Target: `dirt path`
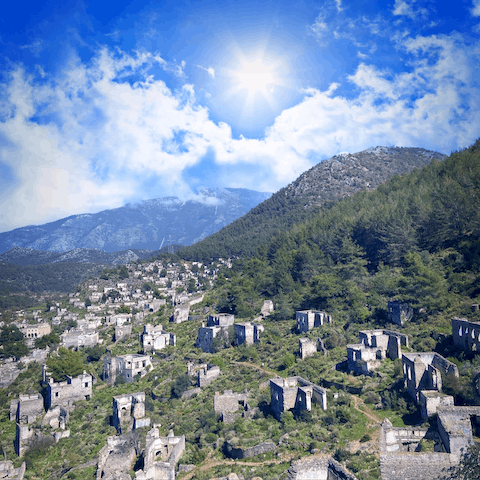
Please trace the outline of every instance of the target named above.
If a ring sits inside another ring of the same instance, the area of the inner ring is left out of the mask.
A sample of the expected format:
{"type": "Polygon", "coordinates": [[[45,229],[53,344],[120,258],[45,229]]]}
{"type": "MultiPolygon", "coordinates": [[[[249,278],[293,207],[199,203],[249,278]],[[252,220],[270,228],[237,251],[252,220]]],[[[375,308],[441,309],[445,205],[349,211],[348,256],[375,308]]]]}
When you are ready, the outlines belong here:
{"type": "Polygon", "coordinates": [[[234,362],[235,364],[247,366],[264,372],[265,373],[273,375],[278,376],[278,373],[274,371],[270,370],[268,370],[255,364],[247,362],[234,362]]]}
{"type": "Polygon", "coordinates": [[[196,472],[202,471],[203,472],[211,469],[217,466],[232,465],[257,466],[261,466],[271,464],[276,464],[288,462],[292,460],[295,455],[294,453],[282,456],[282,458],[278,459],[274,459],[268,460],[261,462],[251,462],[235,460],[212,460],[211,456],[214,451],[210,450],[206,458],[199,467],[197,467],[187,474],[180,479],[183,480],[190,480],[194,476],[196,472]]]}
{"type": "Polygon", "coordinates": [[[354,403],[354,408],[376,424],[380,424],[382,421],[382,419],[376,415],[366,406],[361,398],[355,395],[351,395],[352,398],[354,403]],[[360,407],[361,405],[363,408],[362,410],[360,407]]]}

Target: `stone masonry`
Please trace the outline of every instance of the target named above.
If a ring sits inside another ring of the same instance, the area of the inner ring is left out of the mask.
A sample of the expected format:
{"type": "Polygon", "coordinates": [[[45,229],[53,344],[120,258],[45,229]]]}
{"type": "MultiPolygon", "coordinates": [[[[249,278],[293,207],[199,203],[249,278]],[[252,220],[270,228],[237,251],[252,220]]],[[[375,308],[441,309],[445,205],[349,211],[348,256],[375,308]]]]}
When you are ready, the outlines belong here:
{"type": "Polygon", "coordinates": [[[326,313],[321,311],[306,310],[302,311],[296,311],[296,325],[297,333],[305,333],[311,330],[316,327],[323,325],[325,323],[332,323],[332,317],[326,313]]]}
{"type": "Polygon", "coordinates": [[[222,420],[225,423],[232,423],[237,415],[240,408],[244,412],[249,409],[248,402],[248,394],[246,391],[243,393],[235,393],[231,390],[225,390],[223,394],[215,391],[214,402],[214,412],[222,414],[222,420]]]}
{"type": "Polygon", "coordinates": [[[176,336],[174,333],[170,333],[163,330],[162,324],[155,326],[148,324],[144,325],[144,330],[141,336],[141,341],[143,348],[144,353],[147,353],[149,351],[158,351],[163,349],[168,345],[176,346],[176,336]]]}
{"type": "Polygon", "coordinates": [[[234,324],[235,338],[238,345],[246,344],[249,345],[260,342],[260,332],[264,331],[263,325],[259,324],[255,324],[251,322],[247,322],[243,323],[238,323],[234,324]]]}
{"type": "Polygon", "coordinates": [[[395,359],[402,357],[401,346],[408,346],[408,337],[395,331],[378,329],[376,330],[367,330],[359,332],[359,343],[347,345],[347,361],[349,370],[359,374],[370,375],[372,371],[380,367],[382,360],[386,358],[395,359]]]}
{"type": "Polygon", "coordinates": [[[312,383],[298,376],[286,378],[277,377],[270,380],[271,402],[271,407],[276,418],[280,420],[282,413],[291,409],[311,411],[312,400],[320,404],[322,409],[326,411],[327,405],[327,398],[326,389],[312,383]]]}
{"type": "Polygon", "coordinates": [[[93,380],[92,376],[84,371],[81,375],[74,377],[67,376],[67,380],[62,382],[54,382],[52,378],[49,377],[46,389],[45,405],[47,410],[58,405],[66,407],[70,407],[76,400],[85,400],[91,397],[93,380]]]}
{"type": "Polygon", "coordinates": [[[130,336],[132,332],[132,325],[130,324],[126,324],[122,325],[116,325],[115,328],[115,332],[114,334],[115,338],[115,342],[118,342],[129,337],[131,337],[130,336]]]}
{"type": "Polygon", "coordinates": [[[299,341],[299,355],[301,359],[303,359],[314,356],[317,351],[317,342],[311,340],[307,338],[300,338],[299,341]]]}
{"type": "Polygon", "coordinates": [[[387,305],[387,313],[389,321],[394,324],[401,325],[411,320],[413,316],[413,308],[409,304],[394,300],[395,301],[389,301],[387,305]]]}
{"type": "Polygon", "coordinates": [[[458,377],[458,370],[455,364],[447,360],[439,354],[434,352],[428,353],[407,353],[403,354],[402,358],[405,387],[414,400],[419,404],[419,395],[421,390],[431,390],[442,391],[442,382],[441,371],[446,375],[452,374],[458,377]]]}
{"type": "Polygon", "coordinates": [[[462,318],[452,318],[452,333],[454,345],[459,347],[468,352],[480,352],[480,322],[471,322],[462,318]]]}
{"type": "Polygon", "coordinates": [[[318,456],[305,458],[295,461],[288,470],[286,480],[357,480],[355,476],[349,472],[346,468],[332,458],[331,457],[316,455],[318,456]]]}
{"type": "Polygon", "coordinates": [[[114,396],[112,402],[113,411],[112,424],[116,427],[118,432],[121,433],[128,432],[135,429],[150,425],[150,418],[145,418],[145,393],[143,392],[114,396]]]}
{"type": "Polygon", "coordinates": [[[137,375],[145,376],[152,367],[151,359],[149,355],[133,354],[127,354],[114,357],[110,355],[106,355],[104,359],[103,370],[103,379],[108,383],[114,383],[117,377],[118,376],[122,376],[126,383],[132,383],[137,375]]]}
{"type": "Polygon", "coordinates": [[[10,404],[10,420],[16,420],[17,423],[24,424],[30,424],[35,422],[36,418],[44,414],[44,398],[39,394],[34,394],[32,395],[20,395],[18,399],[12,400],[10,404]]]}
{"type": "Polygon", "coordinates": [[[175,466],[181,458],[185,449],[185,436],[175,436],[171,429],[168,436],[160,436],[158,426],[154,426],[154,428],[147,434],[144,455],[144,469],[136,472],[135,480],[175,480],[175,466]]]}

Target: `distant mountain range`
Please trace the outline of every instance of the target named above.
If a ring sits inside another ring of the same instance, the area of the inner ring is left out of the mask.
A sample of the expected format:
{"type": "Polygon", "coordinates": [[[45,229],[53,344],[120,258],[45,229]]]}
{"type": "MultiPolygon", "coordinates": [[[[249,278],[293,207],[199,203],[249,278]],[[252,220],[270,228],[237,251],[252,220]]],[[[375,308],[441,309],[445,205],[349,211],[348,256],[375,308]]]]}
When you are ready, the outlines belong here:
{"type": "Polygon", "coordinates": [[[316,207],[351,195],[363,189],[372,190],[396,175],[408,174],[415,168],[422,168],[435,160],[440,161],[446,158],[444,154],[419,148],[409,148],[377,146],[354,154],[342,153],[321,162],[302,174],[299,178],[273,195],[269,199],[255,207],[250,212],[199,243],[182,249],[179,254],[187,260],[200,260],[215,257],[247,256],[254,255],[259,247],[270,241],[273,236],[279,232],[288,230],[292,225],[301,223],[315,214],[316,207]]]}
{"type": "MultiPolygon", "coordinates": [[[[183,201],[176,197],[169,197],[150,200],[92,214],[75,215],[43,225],[22,227],[8,232],[0,233],[0,253],[6,252],[15,247],[27,248],[47,252],[69,252],[68,258],[59,260],[59,256],[44,256],[44,261],[40,258],[39,263],[78,261],[87,254],[81,249],[94,249],[102,251],[93,255],[99,257],[98,262],[103,264],[102,252],[117,252],[125,250],[157,250],[165,246],[174,244],[189,245],[204,239],[243,215],[251,209],[271,196],[271,194],[244,189],[225,188],[227,189],[201,189],[196,200],[183,201]]],[[[15,251],[13,257],[25,256],[26,252],[15,251]]],[[[12,261],[6,258],[2,261],[12,261]]]]}

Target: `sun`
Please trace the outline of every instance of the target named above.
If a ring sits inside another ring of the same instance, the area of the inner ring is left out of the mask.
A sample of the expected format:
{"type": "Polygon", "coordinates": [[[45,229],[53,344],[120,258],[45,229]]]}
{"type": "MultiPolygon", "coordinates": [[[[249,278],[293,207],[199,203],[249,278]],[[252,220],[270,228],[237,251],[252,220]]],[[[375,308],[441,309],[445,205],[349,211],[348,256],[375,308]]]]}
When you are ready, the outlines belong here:
{"type": "Polygon", "coordinates": [[[240,69],[236,70],[234,73],[234,80],[236,81],[237,85],[236,85],[239,90],[247,90],[248,94],[262,93],[263,94],[272,93],[276,82],[274,76],[272,67],[263,64],[259,59],[253,62],[243,62],[240,69]]]}

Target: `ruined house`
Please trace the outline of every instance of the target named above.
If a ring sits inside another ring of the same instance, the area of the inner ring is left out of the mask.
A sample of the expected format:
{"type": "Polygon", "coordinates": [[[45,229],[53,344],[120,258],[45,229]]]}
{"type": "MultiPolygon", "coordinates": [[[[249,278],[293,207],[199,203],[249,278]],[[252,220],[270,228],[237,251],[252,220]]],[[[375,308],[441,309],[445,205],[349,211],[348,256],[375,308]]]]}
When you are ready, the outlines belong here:
{"type": "Polygon", "coordinates": [[[112,425],[116,427],[119,433],[126,432],[150,425],[150,418],[145,418],[145,393],[143,392],[114,396],[112,402],[113,413],[112,420],[112,425]]]}
{"type": "Polygon", "coordinates": [[[327,456],[320,456],[310,457],[301,459],[293,463],[287,472],[286,480],[357,480],[355,476],[348,471],[345,467],[332,458],[327,456]]]}
{"type": "Polygon", "coordinates": [[[332,317],[323,311],[306,310],[302,311],[296,311],[296,327],[297,333],[305,333],[311,330],[316,327],[323,325],[326,323],[332,323],[332,317]]]}
{"type": "Polygon", "coordinates": [[[260,342],[260,333],[264,331],[263,325],[259,324],[255,324],[251,322],[247,322],[243,323],[238,323],[234,324],[235,339],[238,345],[246,344],[249,345],[260,342]]]}
{"type": "Polygon", "coordinates": [[[270,380],[271,403],[271,407],[276,418],[280,420],[282,414],[286,411],[294,409],[298,411],[305,410],[310,411],[312,400],[320,404],[322,409],[326,411],[327,405],[327,393],[325,389],[308,381],[298,376],[286,378],[277,377],[270,380]]]}
{"type": "Polygon", "coordinates": [[[163,326],[161,324],[156,326],[150,324],[146,324],[148,325],[144,325],[144,329],[141,335],[141,342],[143,346],[143,352],[145,353],[149,351],[158,351],[163,349],[168,345],[176,346],[176,335],[172,333],[167,332],[163,330],[163,326]]]}
{"type": "Polygon", "coordinates": [[[233,314],[222,313],[218,313],[216,314],[212,314],[207,317],[207,327],[212,327],[216,326],[221,327],[227,327],[233,325],[235,319],[233,314]]]}
{"type": "Polygon", "coordinates": [[[10,402],[10,420],[16,420],[17,423],[22,424],[30,424],[35,422],[36,418],[44,414],[44,400],[41,394],[34,394],[32,395],[20,395],[19,399],[15,399],[10,402]]]}
{"type": "Polygon", "coordinates": [[[202,349],[205,352],[210,353],[214,353],[214,340],[218,335],[228,338],[228,327],[213,326],[209,327],[205,327],[203,322],[201,326],[198,331],[195,347],[202,349]]]}
{"type": "Polygon", "coordinates": [[[130,337],[132,332],[132,325],[130,324],[125,324],[120,326],[118,325],[115,326],[115,331],[114,335],[115,339],[115,342],[118,342],[122,340],[130,337]]]}
{"type": "Polygon", "coordinates": [[[299,355],[301,359],[303,359],[314,356],[314,355],[317,351],[317,342],[311,340],[307,338],[302,338],[300,339],[299,340],[299,355]]]}
{"type": "Polygon", "coordinates": [[[408,427],[394,428],[388,418],[380,425],[380,464],[382,479],[395,480],[430,480],[434,478],[442,478],[446,469],[458,464],[461,455],[473,441],[474,433],[477,437],[480,432],[480,407],[466,407],[446,406],[437,408],[437,417],[436,428],[424,429],[417,427],[408,427]],[[433,452],[423,453],[420,445],[423,440],[430,440],[433,445],[433,452]]]}
{"type": "Polygon", "coordinates": [[[25,462],[23,462],[21,466],[15,469],[13,462],[5,460],[0,462],[0,479],[5,480],[23,480],[26,468],[25,462]]]}
{"type": "Polygon", "coordinates": [[[202,388],[207,386],[211,383],[221,374],[221,370],[218,366],[210,364],[206,364],[196,365],[190,361],[187,365],[187,374],[190,376],[197,376],[197,383],[198,387],[202,388]]]}
{"type": "Polygon", "coordinates": [[[171,429],[167,437],[160,436],[158,426],[154,426],[152,430],[147,433],[144,455],[144,465],[143,469],[136,472],[135,480],[175,480],[175,469],[176,465],[182,456],[185,449],[185,436],[175,436],[171,429]]]}
{"type": "Polygon", "coordinates": [[[114,383],[118,375],[119,376],[123,377],[126,383],[132,383],[137,375],[145,376],[152,367],[151,359],[149,355],[133,354],[127,354],[114,357],[110,355],[106,355],[104,359],[102,378],[108,383],[114,383]]]}
{"type": "Polygon", "coordinates": [[[98,332],[90,332],[82,330],[71,330],[61,334],[60,336],[62,340],[62,346],[66,348],[72,348],[77,349],[81,347],[94,347],[99,341],[99,336],[98,332]]]}
{"type": "Polygon", "coordinates": [[[411,320],[413,316],[413,308],[408,304],[395,300],[393,301],[389,301],[387,305],[387,312],[388,318],[390,322],[398,325],[402,325],[407,322],[411,320]]]}
{"type": "Polygon", "coordinates": [[[437,353],[433,352],[428,353],[404,353],[402,357],[404,380],[406,389],[414,400],[419,404],[419,395],[422,390],[434,390],[440,392],[442,391],[442,384],[441,371],[446,375],[452,374],[458,377],[458,370],[455,364],[447,360],[437,353]]]}
{"type": "Polygon", "coordinates": [[[40,338],[51,333],[51,325],[46,322],[35,324],[32,325],[30,324],[24,324],[19,327],[19,329],[23,334],[26,339],[33,339],[40,338]]]}
{"type": "Polygon", "coordinates": [[[231,390],[225,390],[223,394],[215,391],[214,402],[214,411],[222,415],[222,421],[225,423],[233,423],[236,417],[240,414],[239,409],[243,412],[250,410],[248,403],[248,394],[246,390],[244,393],[235,393],[231,390]]]}
{"type": "Polygon", "coordinates": [[[394,331],[378,329],[376,330],[367,330],[359,332],[359,343],[347,345],[347,361],[349,370],[359,374],[370,375],[372,371],[380,367],[382,360],[386,358],[393,360],[402,357],[401,346],[408,346],[408,336],[394,331]]]}
{"type": "Polygon", "coordinates": [[[468,352],[480,352],[480,322],[471,322],[462,318],[452,318],[452,333],[454,345],[459,347],[468,352]]]}
{"type": "Polygon", "coordinates": [[[183,323],[183,322],[188,320],[190,310],[190,306],[188,302],[186,303],[179,304],[174,307],[174,312],[173,316],[171,320],[174,323],[183,323]]]}
{"type": "MultiPolygon", "coordinates": [[[[92,391],[93,377],[85,371],[82,374],[76,377],[67,376],[67,380],[62,382],[55,382],[52,378],[48,377],[48,381],[46,391],[45,405],[48,410],[53,407],[58,405],[66,407],[71,407],[74,402],[78,400],[85,400],[91,397],[92,391]]],[[[44,367],[44,379],[46,379],[46,371],[44,367]]]]}
{"type": "Polygon", "coordinates": [[[140,452],[140,443],[138,438],[133,435],[124,435],[120,436],[112,436],[107,438],[107,443],[99,452],[96,477],[97,480],[131,480],[131,476],[128,472],[131,468],[135,459],[140,452]]]}

